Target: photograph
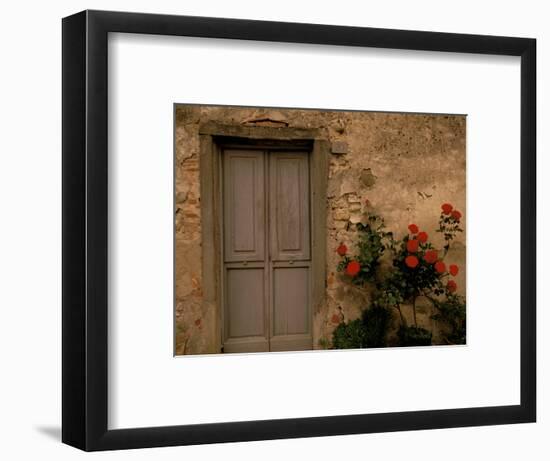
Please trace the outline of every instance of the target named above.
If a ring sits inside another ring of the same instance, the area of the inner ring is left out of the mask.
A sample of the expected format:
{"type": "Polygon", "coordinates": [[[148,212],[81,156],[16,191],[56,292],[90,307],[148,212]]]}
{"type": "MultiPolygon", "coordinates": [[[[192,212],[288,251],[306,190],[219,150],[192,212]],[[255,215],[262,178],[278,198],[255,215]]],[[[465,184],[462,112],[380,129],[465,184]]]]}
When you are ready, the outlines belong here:
{"type": "Polygon", "coordinates": [[[467,253],[466,162],[466,114],[444,114],[333,110],[310,108],[247,107],[175,103],[174,116],[174,355],[384,348],[423,346],[467,345],[466,292],[467,253]]]}
{"type": "Polygon", "coordinates": [[[224,0],[133,2],[128,0],[40,2],[31,0],[4,3],[2,95],[2,232],[0,304],[3,308],[1,404],[1,460],[109,461],[146,460],[331,461],[355,454],[392,461],[550,460],[550,398],[540,398],[550,379],[550,328],[550,245],[544,239],[550,232],[550,161],[543,156],[550,151],[550,90],[550,18],[546,2],[468,1],[446,6],[442,1],[328,2],[224,0]]]}

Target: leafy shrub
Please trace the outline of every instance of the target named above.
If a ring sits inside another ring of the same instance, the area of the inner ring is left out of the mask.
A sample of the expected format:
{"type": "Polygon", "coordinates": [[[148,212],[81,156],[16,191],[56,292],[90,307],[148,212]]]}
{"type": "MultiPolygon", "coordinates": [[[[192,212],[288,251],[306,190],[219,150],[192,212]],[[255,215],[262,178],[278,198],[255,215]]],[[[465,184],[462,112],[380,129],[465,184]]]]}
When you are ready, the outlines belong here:
{"type": "Polygon", "coordinates": [[[446,243],[438,250],[430,240],[430,236],[413,223],[408,226],[408,231],[401,240],[396,240],[391,232],[386,232],[383,218],[367,211],[365,220],[357,225],[357,235],[356,250],[351,252],[343,242],[336,250],[341,258],[337,266],[337,271],[342,272],[345,280],[357,286],[370,288],[373,298],[373,307],[364,311],[362,321],[338,325],[333,343],[334,347],[368,347],[383,347],[386,343],[385,335],[390,321],[386,314],[391,315],[387,310],[395,308],[401,317],[398,338],[401,345],[430,345],[433,333],[418,325],[416,302],[421,297],[430,300],[438,312],[433,318],[445,324],[450,332],[440,332],[448,343],[465,344],[466,326],[465,318],[466,312],[465,299],[455,294],[458,287],[455,278],[461,269],[455,264],[447,264],[446,259],[453,239],[462,231],[460,224],[463,214],[448,203],[443,203],[440,210],[438,232],[446,243]],[[402,305],[411,306],[414,326],[408,326],[402,310],[402,305]],[[390,268],[381,269],[381,260],[386,252],[390,254],[390,268]],[[386,310],[374,311],[375,306],[386,310]]]}
{"type": "Polygon", "coordinates": [[[398,331],[399,345],[402,346],[427,346],[431,345],[432,337],[432,333],[424,328],[415,326],[407,326],[401,325],[398,331]]]}
{"type": "Polygon", "coordinates": [[[347,255],[347,248],[344,244],[339,247],[338,251],[342,258],[337,267],[337,271],[343,272],[352,277],[351,280],[354,285],[363,285],[369,282],[375,282],[377,273],[380,263],[380,259],[393,239],[392,233],[384,230],[385,227],[384,222],[381,218],[375,215],[367,215],[367,224],[357,223],[356,227],[358,234],[358,241],[357,243],[358,255],[352,258],[347,255]]]}
{"type": "Polygon", "coordinates": [[[367,309],[363,312],[362,321],[364,332],[364,336],[366,347],[373,347],[371,348],[384,347],[387,345],[387,334],[391,323],[392,315],[390,311],[386,308],[381,306],[374,306],[369,309],[367,309]]]}
{"type": "Polygon", "coordinates": [[[336,328],[333,333],[333,348],[338,349],[365,348],[370,348],[385,347],[387,344],[387,335],[390,325],[392,316],[389,310],[381,306],[374,306],[363,311],[362,318],[346,323],[342,322],[336,328]]]}
{"type": "Polygon", "coordinates": [[[351,349],[364,348],[366,343],[365,338],[365,331],[363,325],[362,319],[357,319],[347,323],[342,322],[334,329],[332,342],[335,349],[351,349]]]}
{"type": "Polygon", "coordinates": [[[466,306],[464,297],[453,294],[443,300],[434,299],[433,303],[438,312],[432,316],[433,319],[447,324],[450,329],[449,333],[442,332],[444,339],[451,344],[466,344],[466,306]]]}

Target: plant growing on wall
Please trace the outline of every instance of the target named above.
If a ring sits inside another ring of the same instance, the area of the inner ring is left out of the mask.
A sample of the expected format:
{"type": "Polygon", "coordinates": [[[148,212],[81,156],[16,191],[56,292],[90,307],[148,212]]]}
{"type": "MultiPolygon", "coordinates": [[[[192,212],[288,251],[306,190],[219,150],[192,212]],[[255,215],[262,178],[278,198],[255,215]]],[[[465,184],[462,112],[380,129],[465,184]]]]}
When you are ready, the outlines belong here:
{"type": "MultiPolygon", "coordinates": [[[[373,294],[372,304],[358,321],[339,324],[333,335],[333,345],[338,348],[355,347],[373,347],[363,340],[364,332],[370,328],[374,317],[366,314],[374,309],[381,310],[395,309],[399,312],[400,324],[397,336],[400,345],[430,345],[432,340],[432,332],[420,325],[417,316],[417,300],[422,297],[430,301],[436,312],[431,318],[447,326],[440,333],[448,343],[465,343],[465,301],[463,297],[456,294],[457,284],[454,278],[459,272],[459,267],[455,264],[449,264],[446,260],[452,242],[458,233],[463,232],[460,227],[461,213],[450,204],[443,203],[436,232],[442,234],[445,244],[440,250],[431,242],[428,233],[419,229],[416,224],[410,224],[404,237],[399,241],[394,239],[392,232],[386,231],[383,218],[368,212],[366,222],[357,224],[358,238],[355,246],[357,251],[351,254],[346,246],[342,244],[336,249],[341,259],[337,267],[349,283],[369,289],[373,294]],[[412,311],[413,325],[408,325],[402,309],[408,305],[412,311]],[[386,252],[390,254],[389,267],[383,267],[383,257],[386,252]]],[[[389,321],[382,324],[388,332],[389,321]]]]}
{"type": "Polygon", "coordinates": [[[387,344],[387,332],[389,328],[391,320],[391,313],[387,308],[380,306],[371,306],[370,308],[363,311],[361,318],[352,321],[348,323],[342,322],[336,328],[333,334],[333,347],[337,349],[362,348],[374,348],[385,347],[387,344]]]}

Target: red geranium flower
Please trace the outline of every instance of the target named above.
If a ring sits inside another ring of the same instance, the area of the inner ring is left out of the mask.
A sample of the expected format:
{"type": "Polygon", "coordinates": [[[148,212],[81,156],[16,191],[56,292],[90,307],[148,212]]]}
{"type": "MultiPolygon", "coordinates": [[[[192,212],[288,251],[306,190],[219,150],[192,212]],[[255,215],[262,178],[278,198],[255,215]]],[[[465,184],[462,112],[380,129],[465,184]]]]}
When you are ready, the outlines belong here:
{"type": "Polygon", "coordinates": [[[417,257],[413,255],[410,255],[405,258],[405,264],[410,268],[414,268],[418,266],[419,262],[419,261],[417,257]]]}
{"type": "Polygon", "coordinates": [[[457,287],[457,285],[455,281],[453,280],[449,280],[447,284],[447,290],[452,293],[456,291],[457,287]]]}
{"type": "Polygon", "coordinates": [[[424,255],[424,258],[427,263],[432,264],[436,262],[438,257],[438,254],[437,250],[427,250],[424,255]]]}
{"type": "Polygon", "coordinates": [[[434,266],[435,270],[440,274],[445,272],[446,270],[446,266],[444,262],[442,261],[437,261],[434,266]]]}
{"type": "Polygon", "coordinates": [[[346,274],[352,276],[352,277],[356,276],[359,272],[361,267],[358,261],[352,261],[350,262],[349,262],[346,268],[346,274]]]}
{"type": "Polygon", "coordinates": [[[340,316],[336,313],[332,315],[331,320],[333,324],[339,324],[340,322],[340,316]]]}
{"type": "Polygon", "coordinates": [[[459,271],[459,267],[457,265],[453,264],[452,263],[449,267],[449,272],[452,276],[456,276],[457,275],[459,271]]]}
{"type": "Polygon", "coordinates": [[[423,243],[427,242],[428,238],[428,234],[426,232],[422,231],[423,232],[419,232],[417,237],[419,241],[419,242],[423,243]]]}
{"type": "Polygon", "coordinates": [[[411,253],[415,253],[418,251],[419,243],[417,239],[412,239],[407,241],[407,251],[411,253]]]}
{"type": "Polygon", "coordinates": [[[419,229],[417,225],[415,224],[410,224],[408,227],[409,230],[411,234],[415,234],[418,233],[419,229]]]}
{"type": "Polygon", "coordinates": [[[343,256],[345,256],[347,252],[348,249],[346,245],[342,244],[340,244],[336,251],[337,251],[338,255],[343,256]]]}
{"type": "Polygon", "coordinates": [[[452,211],[451,215],[454,220],[459,221],[461,219],[462,215],[458,210],[453,210],[455,211],[452,211]]]}
{"type": "Polygon", "coordinates": [[[452,212],[453,208],[453,206],[452,205],[448,203],[443,203],[441,207],[443,212],[443,214],[448,215],[452,212]]]}

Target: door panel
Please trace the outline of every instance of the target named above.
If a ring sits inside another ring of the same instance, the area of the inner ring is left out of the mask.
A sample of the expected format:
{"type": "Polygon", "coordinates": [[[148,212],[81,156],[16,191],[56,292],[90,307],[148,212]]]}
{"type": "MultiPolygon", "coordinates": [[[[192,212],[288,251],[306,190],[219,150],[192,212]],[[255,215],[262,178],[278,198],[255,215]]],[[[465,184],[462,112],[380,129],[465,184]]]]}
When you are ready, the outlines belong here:
{"type": "Polygon", "coordinates": [[[225,279],[225,325],[224,352],[242,352],[269,351],[268,337],[266,333],[265,286],[265,267],[257,267],[253,268],[227,268],[225,279]]]}
{"type": "Polygon", "coordinates": [[[227,326],[228,338],[234,338],[252,336],[264,336],[264,268],[240,269],[228,269],[226,274],[227,326]]]}
{"type": "Polygon", "coordinates": [[[271,252],[272,260],[277,261],[293,259],[298,260],[306,260],[310,258],[309,202],[309,179],[308,156],[306,152],[271,152],[269,177],[270,183],[270,212],[271,252]]]}
{"type": "Polygon", "coordinates": [[[273,269],[273,332],[274,336],[282,335],[305,334],[309,333],[309,319],[310,315],[309,302],[309,267],[278,267],[273,269]]]}
{"type": "Polygon", "coordinates": [[[262,151],[226,150],[224,157],[224,241],[225,261],[263,261],[265,253],[265,201],[264,156],[262,151]]]}

